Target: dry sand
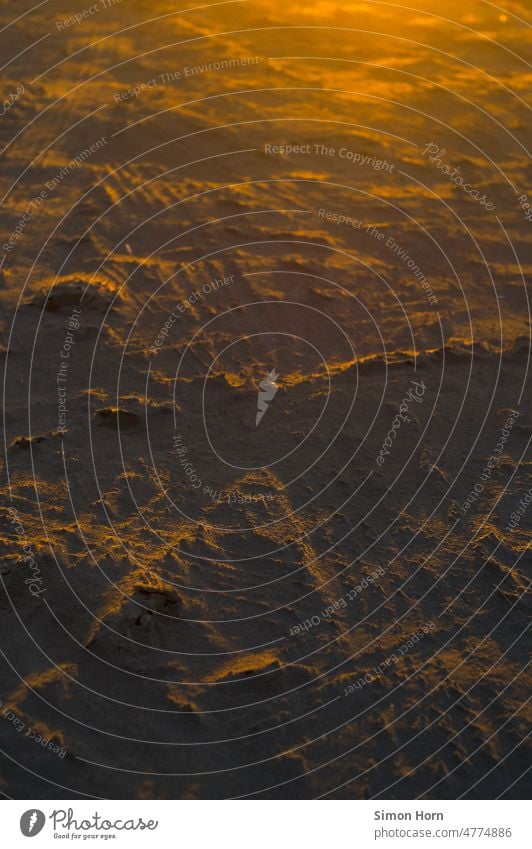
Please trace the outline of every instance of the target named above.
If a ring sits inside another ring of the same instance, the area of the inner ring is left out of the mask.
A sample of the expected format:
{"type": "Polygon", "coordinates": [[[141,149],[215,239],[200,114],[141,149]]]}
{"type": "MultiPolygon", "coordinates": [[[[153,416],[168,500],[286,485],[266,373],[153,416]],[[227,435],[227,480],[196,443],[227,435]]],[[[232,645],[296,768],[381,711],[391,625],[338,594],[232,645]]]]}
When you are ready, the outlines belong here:
{"type": "Polygon", "coordinates": [[[49,1],[16,21],[11,2],[0,7],[4,97],[25,86],[0,119],[3,267],[0,291],[4,410],[0,729],[2,794],[14,798],[508,798],[526,797],[530,678],[526,676],[532,507],[525,499],[532,484],[529,277],[532,224],[519,200],[529,184],[526,95],[530,80],[525,2],[419,2],[416,9],[391,3],[226,3],[181,13],[173,2],[124,2],[65,25],[66,7],[49,1]],[[277,387],[256,426],[259,383],[275,370],[277,387]]]}

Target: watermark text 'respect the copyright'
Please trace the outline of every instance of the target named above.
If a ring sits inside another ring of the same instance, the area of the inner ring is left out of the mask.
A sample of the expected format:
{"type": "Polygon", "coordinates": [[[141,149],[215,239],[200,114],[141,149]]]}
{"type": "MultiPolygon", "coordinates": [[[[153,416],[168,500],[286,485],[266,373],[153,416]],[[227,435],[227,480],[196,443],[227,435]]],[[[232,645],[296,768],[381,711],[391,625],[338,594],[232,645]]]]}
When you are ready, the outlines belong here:
{"type": "Polygon", "coordinates": [[[180,434],[175,434],[173,441],[173,445],[174,451],[183,471],[188,479],[192,488],[197,491],[209,496],[212,502],[220,504],[225,503],[230,504],[249,505],[255,503],[262,503],[263,505],[274,500],[275,496],[271,492],[267,493],[258,493],[226,492],[218,490],[207,484],[204,484],[197,470],[189,459],[188,448],[185,444],[180,434]]]}
{"type": "Polygon", "coordinates": [[[385,159],[380,159],[375,156],[354,151],[346,147],[337,148],[328,146],[324,144],[268,144],[264,144],[264,153],[272,155],[279,155],[284,157],[288,157],[294,155],[312,155],[333,158],[337,158],[351,162],[353,166],[366,166],[372,168],[377,171],[385,171],[392,174],[394,168],[394,164],[389,162],[385,159]]]}
{"type": "Polygon", "coordinates": [[[70,356],[75,340],[75,332],[79,330],[80,324],[81,309],[74,308],[71,315],[67,321],[66,328],[67,332],[64,339],[63,346],[60,352],[59,367],[56,377],[57,400],[58,414],[58,432],[63,435],[67,429],[67,385],[69,372],[70,356]]]}

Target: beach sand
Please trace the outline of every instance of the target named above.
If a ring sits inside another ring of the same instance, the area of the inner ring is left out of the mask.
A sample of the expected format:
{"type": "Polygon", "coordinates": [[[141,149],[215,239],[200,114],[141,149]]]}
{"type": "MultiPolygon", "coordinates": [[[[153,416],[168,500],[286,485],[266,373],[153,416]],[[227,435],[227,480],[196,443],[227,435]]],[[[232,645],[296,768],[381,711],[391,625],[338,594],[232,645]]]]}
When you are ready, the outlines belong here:
{"type": "Polygon", "coordinates": [[[17,20],[10,4],[0,5],[5,97],[24,87],[2,115],[0,323],[3,389],[1,664],[0,790],[6,798],[508,799],[526,797],[530,596],[531,479],[530,274],[532,216],[527,213],[527,92],[531,82],[525,3],[419,2],[416,9],[394,3],[223,3],[180,12],[173,3],[123,1],[64,24],[71,13],[52,1],[17,20]]]}

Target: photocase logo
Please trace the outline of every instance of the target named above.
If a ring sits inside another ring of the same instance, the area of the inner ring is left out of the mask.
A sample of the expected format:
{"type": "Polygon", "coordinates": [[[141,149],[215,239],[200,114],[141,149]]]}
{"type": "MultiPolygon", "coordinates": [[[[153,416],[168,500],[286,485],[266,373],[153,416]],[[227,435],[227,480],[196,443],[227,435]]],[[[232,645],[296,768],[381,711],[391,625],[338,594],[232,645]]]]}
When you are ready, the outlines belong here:
{"type": "Polygon", "coordinates": [[[40,833],[44,826],[46,821],[46,818],[43,812],[37,809],[33,809],[25,812],[20,819],[20,828],[23,835],[27,837],[33,837],[40,833]]]}
{"type": "Polygon", "coordinates": [[[256,426],[258,426],[268,408],[269,404],[275,396],[279,387],[276,383],[278,376],[274,368],[271,372],[268,372],[266,378],[259,383],[258,408],[256,419],[256,426]]]}

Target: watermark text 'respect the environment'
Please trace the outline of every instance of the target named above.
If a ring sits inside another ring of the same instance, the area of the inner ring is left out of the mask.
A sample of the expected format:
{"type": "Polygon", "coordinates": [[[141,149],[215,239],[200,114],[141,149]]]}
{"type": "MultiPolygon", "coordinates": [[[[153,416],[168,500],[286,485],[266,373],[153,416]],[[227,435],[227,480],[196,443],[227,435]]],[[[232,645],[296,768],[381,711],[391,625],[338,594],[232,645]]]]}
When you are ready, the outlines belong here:
{"type": "Polygon", "coordinates": [[[12,232],[8,240],[2,246],[3,250],[8,254],[12,252],[18,241],[22,236],[28,224],[35,214],[39,212],[42,205],[50,196],[70,173],[75,170],[93,154],[99,150],[108,143],[107,137],[102,136],[68,163],[67,165],[59,169],[51,180],[46,182],[46,189],[42,189],[28,204],[18,223],[12,232]]]}
{"type": "Polygon", "coordinates": [[[183,68],[164,72],[149,80],[116,92],[113,96],[116,103],[138,97],[146,91],[190,79],[206,73],[226,71],[259,64],[263,61],[261,57],[251,56],[225,59],[194,66],[184,66],[183,68]]]}
{"type": "Polygon", "coordinates": [[[62,31],[76,25],[101,12],[120,5],[123,3],[123,0],[96,0],[98,1],[80,11],[60,20],[56,21],[55,26],[57,31],[62,31]]]}

